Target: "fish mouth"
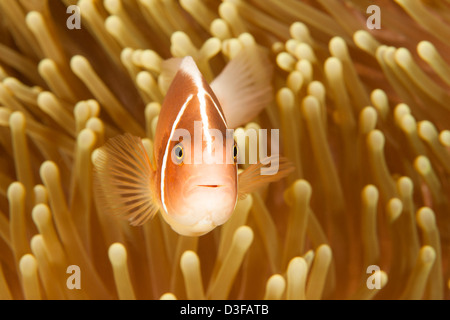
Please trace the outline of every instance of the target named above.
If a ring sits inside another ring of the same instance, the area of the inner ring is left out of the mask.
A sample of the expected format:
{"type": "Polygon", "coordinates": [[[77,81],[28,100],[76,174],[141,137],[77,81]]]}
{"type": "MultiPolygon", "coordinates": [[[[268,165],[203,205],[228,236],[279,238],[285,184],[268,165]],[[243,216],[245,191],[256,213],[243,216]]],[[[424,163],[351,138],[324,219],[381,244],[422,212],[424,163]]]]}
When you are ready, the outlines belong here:
{"type": "Polygon", "coordinates": [[[227,183],[223,182],[214,182],[210,183],[206,182],[200,182],[197,184],[193,184],[186,190],[187,194],[191,194],[193,192],[224,192],[224,191],[229,189],[229,185],[227,183]]]}
{"type": "Polygon", "coordinates": [[[223,186],[225,185],[209,184],[200,184],[202,185],[197,185],[197,187],[213,188],[225,187],[223,186]]]}
{"type": "Polygon", "coordinates": [[[185,182],[184,193],[187,197],[191,192],[222,192],[229,189],[233,188],[234,183],[232,178],[220,176],[200,177],[196,177],[192,177],[188,178],[185,182]]]}

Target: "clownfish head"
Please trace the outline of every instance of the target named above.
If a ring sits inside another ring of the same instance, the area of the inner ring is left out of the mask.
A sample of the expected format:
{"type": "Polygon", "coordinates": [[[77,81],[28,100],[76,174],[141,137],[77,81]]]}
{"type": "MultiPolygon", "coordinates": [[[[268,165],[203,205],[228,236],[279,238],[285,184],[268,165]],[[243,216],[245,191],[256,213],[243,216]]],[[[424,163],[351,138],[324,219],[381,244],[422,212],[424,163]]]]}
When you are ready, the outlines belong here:
{"type": "Polygon", "coordinates": [[[227,124],[220,103],[190,57],[183,59],[179,69],[167,93],[158,122],[157,133],[162,134],[160,150],[162,155],[160,159],[160,195],[164,218],[176,232],[185,235],[200,235],[208,232],[227,221],[233,212],[237,201],[237,147],[232,137],[227,130],[227,124]]]}

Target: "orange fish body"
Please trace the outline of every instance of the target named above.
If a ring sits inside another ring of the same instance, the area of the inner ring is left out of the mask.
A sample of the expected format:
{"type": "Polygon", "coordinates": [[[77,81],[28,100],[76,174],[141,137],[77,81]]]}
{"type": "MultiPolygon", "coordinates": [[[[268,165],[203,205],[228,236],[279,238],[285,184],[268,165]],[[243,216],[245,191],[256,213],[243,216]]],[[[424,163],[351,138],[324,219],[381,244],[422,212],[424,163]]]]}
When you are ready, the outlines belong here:
{"type": "MultiPolygon", "coordinates": [[[[225,222],[234,210],[237,198],[237,166],[236,161],[230,164],[226,163],[225,158],[210,164],[203,163],[195,164],[194,153],[198,139],[183,140],[182,138],[175,139],[174,134],[180,129],[188,131],[191,137],[195,137],[195,123],[202,123],[201,142],[198,146],[201,150],[203,159],[214,157],[215,153],[207,146],[212,144],[211,138],[208,134],[208,129],[217,129],[225,138],[227,126],[220,104],[212,90],[197,68],[192,58],[186,57],[183,61],[166,95],[158,120],[155,137],[156,173],[155,182],[157,186],[156,197],[161,201],[162,215],[175,231],[185,235],[185,225],[189,226],[189,234],[202,234],[225,222]],[[182,144],[183,160],[178,161],[171,161],[171,151],[182,144]],[[186,154],[190,156],[190,161],[186,161],[186,154]]],[[[223,155],[226,155],[227,141],[223,139],[223,155]]]]}
{"type": "MultiPolygon", "coordinates": [[[[140,138],[127,134],[110,139],[99,151],[98,156],[94,162],[97,200],[99,204],[105,211],[122,215],[129,220],[132,225],[141,225],[159,211],[167,223],[179,234],[190,236],[198,236],[206,233],[227,221],[233,212],[238,198],[244,193],[238,191],[242,183],[246,185],[240,188],[247,193],[263,185],[286,176],[292,170],[287,163],[283,163],[275,176],[259,176],[254,174],[262,164],[252,165],[238,176],[237,147],[228,130],[226,114],[237,122],[239,118],[233,113],[239,112],[242,107],[239,103],[243,99],[231,100],[230,95],[239,90],[230,84],[231,89],[221,90],[224,86],[222,82],[230,80],[226,74],[212,84],[226,101],[235,101],[234,111],[224,112],[218,98],[201,74],[192,58],[188,57],[173,62],[177,64],[177,71],[166,94],[158,120],[154,141],[154,165],[153,168],[140,138]]],[[[269,77],[261,89],[261,83],[255,89],[266,97],[271,97],[271,93],[266,87],[271,85],[269,77]]],[[[258,105],[259,110],[254,106],[253,116],[262,108],[258,105]]],[[[253,113],[247,113],[247,118],[251,117],[253,113]]],[[[228,70],[235,72],[232,65],[228,70]]],[[[246,79],[253,85],[255,81],[246,79]]],[[[247,105],[253,106],[249,101],[247,105]]]]}

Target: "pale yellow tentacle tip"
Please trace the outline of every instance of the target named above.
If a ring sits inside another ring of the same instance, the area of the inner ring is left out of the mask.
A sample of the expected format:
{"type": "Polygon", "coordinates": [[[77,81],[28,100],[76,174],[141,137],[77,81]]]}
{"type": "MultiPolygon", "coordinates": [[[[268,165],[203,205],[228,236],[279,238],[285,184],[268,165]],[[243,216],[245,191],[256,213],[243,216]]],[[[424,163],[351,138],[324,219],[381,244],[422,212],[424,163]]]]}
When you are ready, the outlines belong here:
{"type": "MultiPolygon", "coordinates": [[[[307,268],[307,264],[304,258],[300,257],[295,257],[291,259],[288,266],[288,273],[289,275],[292,270],[306,270],[307,268]]],[[[295,275],[295,273],[292,274],[295,275]]]]}
{"type": "Polygon", "coordinates": [[[284,193],[284,197],[285,201],[288,205],[292,206],[296,198],[297,199],[306,199],[307,203],[311,197],[312,193],[312,188],[309,182],[305,180],[301,179],[299,179],[294,182],[291,187],[288,188],[284,193]]]}
{"type": "Polygon", "coordinates": [[[285,291],[286,287],[286,282],[284,278],[284,277],[279,274],[276,274],[271,276],[268,280],[266,284],[266,290],[264,298],[264,300],[277,300],[281,299],[285,291]]]}
{"type": "Polygon", "coordinates": [[[287,110],[291,110],[294,106],[295,101],[295,97],[294,94],[291,89],[284,87],[286,88],[281,88],[278,92],[276,98],[278,104],[283,110],[283,111],[287,110]]]}
{"type": "Polygon", "coordinates": [[[177,300],[176,296],[172,293],[164,293],[160,298],[160,300],[177,300]]]}
{"type": "Polygon", "coordinates": [[[57,166],[53,161],[49,161],[49,160],[43,163],[40,168],[40,173],[41,177],[44,181],[48,178],[54,177],[60,174],[57,166]]]}
{"type": "Polygon", "coordinates": [[[435,126],[429,121],[422,121],[418,123],[418,132],[420,137],[425,140],[429,141],[433,140],[436,136],[437,134],[435,126]]]}
{"type": "Polygon", "coordinates": [[[422,59],[426,59],[434,56],[436,52],[436,50],[434,46],[431,42],[427,41],[421,41],[417,46],[417,50],[422,59]]]}
{"type": "Polygon", "coordinates": [[[186,251],[182,254],[180,264],[182,269],[197,268],[198,268],[199,264],[199,260],[197,254],[194,252],[190,250],[186,251]]]}
{"type": "Polygon", "coordinates": [[[23,198],[25,194],[25,189],[22,183],[18,182],[12,182],[8,188],[7,193],[8,198],[11,202],[12,199],[23,198]]]}
{"type": "Polygon", "coordinates": [[[413,182],[410,177],[404,176],[402,177],[400,177],[397,182],[398,189],[400,194],[404,195],[411,194],[413,191],[414,186],[413,182]]]}
{"type": "Polygon", "coordinates": [[[35,257],[31,254],[26,254],[20,259],[19,266],[20,270],[23,276],[31,276],[35,274],[37,269],[37,261],[35,257]]]}
{"type": "Polygon", "coordinates": [[[249,32],[244,32],[238,36],[239,41],[244,45],[247,46],[251,46],[256,44],[255,40],[252,34],[248,33],[249,32]]]}
{"type": "Polygon", "coordinates": [[[50,216],[50,211],[49,207],[45,204],[38,204],[33,208],[32,213],[32,218],[34,222],[37,226],[43,225],[48,219],[50,216]]]}
{"type": "Polygon", "coordinates": [[[367,138],[367,141],[370,147],[375,151],[379,151],[383,150],[385,142],[385,138],[382,132],[381,131],[376,129],[377,130],[372,130],[369,134],[367,138]]]}
{"type": "Polygon", "coordinates": [[[72,57],[70,61],[70,66],[73,72],[78,76],[81,74],[82,74],[90,67],[89,64],[88,60],[84,57],[80,55],[76,55],[72,57]]]}
{"type": "Polygon", "coordinates": [[[424,263],[428,265],[428,264],[432,264],[435,260],[436,256],[436,252],[433,247],[429,246],[423,246],[420,251],[419,256],[420,260],[424,263]]]}
{"type": "Polygon", "coordinates": [[[18,111],[16,111],[11,114],[9,118],[9,124],[12,130],[23,130],[25,127],[26,120],[24,115],[22,112],[18,111]]]}
{"type": "Polygon", "coordinates": [[[338,57],[342,55],[342,54],[346,54],[348,49],[344,39],[342,37],[336,36],[331,39],[329,43],[329,47],[332,54],[338,57]]]}
{"type": "Polygon", "coordinates": [[[233,238],[233,242],[234,242],[240,246],[241,248],[245,248],[245,250],[249,247],[253,240],[254,235],[253,231],[250,227],[246,226],[241,226],[236,230],[234,235],[233,238]]]}
{"type": "Polygon", "coordinates": [[[302,257],[294,257],[289,263],[287,269],[287,291],[286,298],[289,300],[299,300],[305,299],[305,289],[307,272],[308,268],[306,260],[302,257]]]}
{"type": "Polygon", "coordinates": [[[113,243],[109,248],[108,252],[108,256],[110,261],[113,266],[120,266],[125,264],[127,260],[127,252],[125,247],[120,243],[113,243]]]}
{"type": "Polygon", "coordinates": [[[370,33],[365,30],[357,30],[353,35],[353,39],[356,45],[362,49],[368,48],[370,44],[373,40],[373,38],[370,34],[370,33]]]}
{"type": "Polygon", "coordinates": [[[342,63],[338,58],[334,57],[329,57],[325,62],[325,71],[328,77],[332,78],[333,79],[337,78],[341,75],[343,70],[342,63]]]}
{"type": "Polygon", "coordinates": [[[286,52],[282,52],[277,55],[276,60],[278,66],[285,71],[290,72],[294,70],[296,62],[296,60],[293,56],[286,52]]]}
{"type": "Polygon", "coordinates": [[[34,26],[37,24],[41,24],[43,20],[42,16],[39,12],[35,11],[30,11],[26,16],[26,22],[27,26],[31,29],[34,29],[34,26]]]}
{"type": "Polygon", "coordinates": [[[380,278],[380,289],[383,289],[386,285],[387,284],[389,279],[388,275],[385,271],[381,270],[379,271],[377,271],[373,274],[379,274],[380,278]]]}
{"type": "Polygon", "coordinates": [[[94,132],[90,129],[84,128],[79,134],[77,138],[77,142],[80,147],[86,149],[87,149],[95,144],[96,140],[96,136],[94,132]]]}
{"type": "Polygon", "coordinates": [[[94,165],[98,160],[101,152],[100,148],[98,148],[94,150],[93,151],[91,155],[91,161],[94,165]]]}
{"type": "Polygon", "coordinates": [[[444,130],[440,132],[439,136],[439,140],[444,147],[450,148],[450,131],[448,130],[444,130]]]}
{"type": "Polygon", "coordinates": [[[428,232],[436,228],[436,222],[435,215],[432,209],[427,207],[422,207],[417,211],[416,218],[417,222],[420,227],[428,232]]]}
{"type": "Polygon", "coordinates": [[[314,96],[309,95],[303,99],[303,107],[302,109],[304,114],[306,118],[310,119],[313,117],[318,115],[320,111],[320,103],[318,99],[314,96]]]}
{"type": "Polygon", "coordinates": [[[363,192],[363,200],[366,202],[372,203],[376,203],[378,201],[379,195],[378,189],[373,185],[368,185],[364,187],[363,192]]]}
{"type": "Polygon", "coordinates": [[[121,3],[121,1],[117,0],[104,0],[104,5],[107,10],[112,14],[118,13],[116,12],[122,8],[121,3]]]}
{"type": "Polygon", "coordinates": [[[30,243],[31,250],[35,256],[38,253],[43,252],[43,251],[45,248],[45,243],[42,235],[41,234],[37,234],[32,237],[30,243]]]}
{"type": "Polygon", "coordinates": [[[330,261],[332,257],[332,251],[330,246],[326,244],[321,244],[316,250],[316,258],[320,257],[321,258],[325,260],[330,261]]]}
{"type": "Polygon", "coordinates": [[[56,66],[55,62],[52,60],[48,58],[45,58],[41,60],[38,65],[38,70],[40,74],[44,74],[48,71],[49,71],[53,70],[56,66]]]}
{"type": "Polygon", "coordinates": [[[387,205],[387,212],[389,220],[391,223],[397,220],[401,214],[403,209],[403,204],[401,200],[397,198],[394,198],[390,199],[387,205]]]}

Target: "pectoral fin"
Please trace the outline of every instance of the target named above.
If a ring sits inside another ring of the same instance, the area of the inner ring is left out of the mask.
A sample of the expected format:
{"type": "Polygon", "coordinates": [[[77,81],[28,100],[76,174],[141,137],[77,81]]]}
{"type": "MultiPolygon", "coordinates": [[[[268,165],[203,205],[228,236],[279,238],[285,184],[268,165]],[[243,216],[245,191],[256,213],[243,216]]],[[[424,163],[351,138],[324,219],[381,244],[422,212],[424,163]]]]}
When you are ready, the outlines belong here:
{"type": "Polygon", "coordinates": [[[159,208],[153,198],[152,185],[154,174],[147,154],[140,138],[127,133],[110,139],[103,147],[99,149],[94,159],[94,187],[95,195],[98,207],[102,210],[108,213],[121,216],[129,220],[131,225],[141,225],[156,214],[159,208]]]}
{"type": "Polygon", "coordinates": [[[264,159],[260,162],[251,165],[238,175],[238,196],[240,200],[248,194],[269,183],[277,181],[287,176],[294,171],[294,167],[292,163],[285,158],[276,155],[264,159]]]}

